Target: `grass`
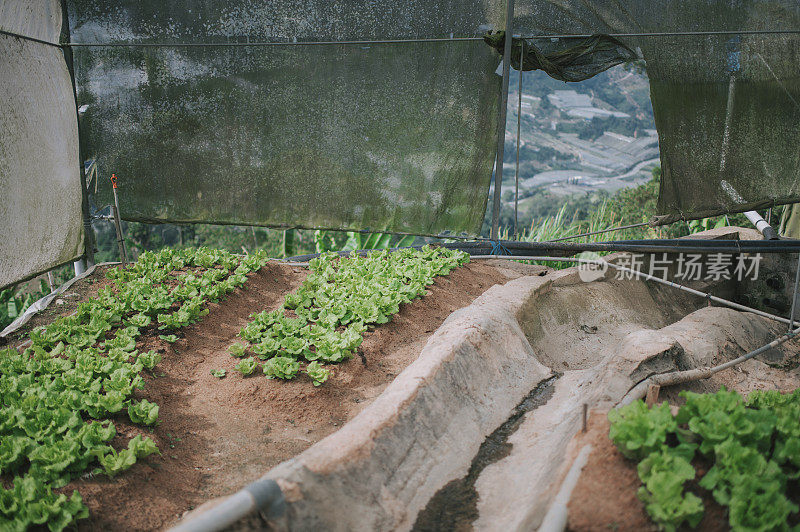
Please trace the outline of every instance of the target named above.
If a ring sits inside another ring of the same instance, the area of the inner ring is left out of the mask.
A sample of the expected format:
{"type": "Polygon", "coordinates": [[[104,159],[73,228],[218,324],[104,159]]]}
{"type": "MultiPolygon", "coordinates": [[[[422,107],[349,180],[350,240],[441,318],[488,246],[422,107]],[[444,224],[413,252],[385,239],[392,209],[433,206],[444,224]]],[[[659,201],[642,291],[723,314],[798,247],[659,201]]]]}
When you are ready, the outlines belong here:
{"type": "MultiPolygon", "coordinates": [[[[555,215],[533,220],[528,228],[524,230],[515,238],[510,228],[501,228],[500,239],[528,242],[545,242],[645,222],[654,214],[660,177],[660,168],[653,171],[653,179],[649,182],[634,188],[622,190],[610,198],[604,200],[584,218],[578,219],[575,214],[569,217],[566,203],[555,215]]],[[[620,240],[674,238],[696,233],[714,227],[721,227],[730,224],[748,224],[742,215],[732,215],[729,220],[724,216],[689,222],[679,222],[668,226],[656,227],[644,226],[573,238],[567,241],[573,243],[604,242],[620,240]]],[[[520,261],[530,263],[545,264],[552,268],[561,269],[575,265],[571,262],[562,262],[520,261]]]]}

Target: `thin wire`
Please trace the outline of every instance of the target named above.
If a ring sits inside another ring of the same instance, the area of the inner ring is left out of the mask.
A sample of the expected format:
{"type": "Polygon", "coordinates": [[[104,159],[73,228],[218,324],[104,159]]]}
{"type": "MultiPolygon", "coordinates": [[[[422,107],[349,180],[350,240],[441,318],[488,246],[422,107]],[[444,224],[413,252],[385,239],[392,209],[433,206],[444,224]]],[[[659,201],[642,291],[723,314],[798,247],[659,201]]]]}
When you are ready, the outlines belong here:
{"type": "Polygon", "coordinates": [[[624,226],[620,226],[612,228],[579,234],[546,241],[544,242],[558,242],[582,237],[611,232],[645,226],[649,225],[648,221],[640,223],[624,226]]]}
{"type": "MultiPolygon", "coordinates": [[[[787,30],[731,30],[709,31],[662,32],[626,33],[616,33],[604,34],[612,37],[659,37],[682,36],[703,36],[726,35],[750,35],[773,34],[800,34],[800,29],[791,29],[787,30]]],[[[534,35],[520,38],[527,39],[549,39],[572,38],[590,38],[596,34],[551,34],[549,35],[534,35]]]]}
{"type": "Polygon", "coordinates": [[[67,43],[66,46],[79,47],[253,47],[286,46],[315,46],[340,45],[400,44],[409,43],[438,43],[460,41],[483,41],[483,37],[455,37],[451,38],[428,38],[406,39],[364,40],[322,41],[270,41],[236,42],[200,43],[132,43],[128,42],[114,43],[67,43]]]}
{"type": "Polygon", "coordinates": [[[22,35],[4,30],[0,30],[0,35],[4,35],[42,44],[59,48],[63,46],[60,44],[51,42],[40,39],[33,37],[22,35]]]}
{"type": "Polygon", "coordinates": [[[515,185],[514,223],[514,240],[518,239],[518,211],[519,189],[519,171],[520,159],[521,127],[522,94],[523,88],[523,60],[525,53],[525,47],[526,41],[523,40],[521,44],[521,50],[518,74],[519,81],[518,86],[518,98],[517,121],[516,156],[515,185]]]}
{"type": "MultiPolygon", "coordinates": [[[[250,47],[273,46],[304,46],[349,45],[392,44],[415,43],[438,43],[458,41],[466,42],[473,41],[483,41],[484,37],[454,37],[450,38],[381,39],[375,40],[314,41],[267,42],[267,41],[232,43],[228,42],[212,43],[80,43],[69,42],[62,45],[72,47],[250,47]]],[[[792,30],[741,30],[678,32],[622,33],[607,34],[612,37],[656,37],[689,36],[738,35],[787,34],[800,34],[800,29],[792,30]]],[[[594,34],[545,34],[519,37],[525,40],[563,39],[591,38],[594,34]]],[[[24,36],[2,32],[15,36],[35,40],[24,36]]],[[[45,41],[39,41],[43,43],[59,46],[45,41]]]]}
{"type": "Polygon", "coordinates": [[[564,257],[530,256],[483,255],[469,257],[472,259],[495,259],[564,262],[576,262],[586,264],[593,264],[603,266],[607,265],[617,270],[637,277],[647,281],[652,281],[672,287],[729,307],[738,310],[761,316],[781,323],[788,324],[790,320],[785,318],[714,296],[709,293],[693,289],[681,284],[654,276],[607,261],[600,259],[589,259],[564,257]]]}

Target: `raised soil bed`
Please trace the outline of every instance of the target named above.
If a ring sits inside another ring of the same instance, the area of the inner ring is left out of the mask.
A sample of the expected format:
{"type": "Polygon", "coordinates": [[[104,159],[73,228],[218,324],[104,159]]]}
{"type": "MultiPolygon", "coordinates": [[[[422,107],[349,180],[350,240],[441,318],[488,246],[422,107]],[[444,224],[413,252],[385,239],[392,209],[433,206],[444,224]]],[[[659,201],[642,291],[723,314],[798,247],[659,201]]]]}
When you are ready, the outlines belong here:
{"type": "MultiPolygon", "coordinates": [[[[268,380],[260,372],[245,378],[233,369],[237,361],[226,351],[252,313],[280,307],[286,294],[298,287],[307,274],[304,268],[270,262],[250,277],[245,285],[218,304],[210,304],[210,313],[198,323],[181,330],[182,338],[172,345],[158,339],[158,331],[144,333],[137,344],[139,350],[158,349],[164,357],[152,373],[143,373],[147,385],[135,395],[160,404],[160,422],[153,430],[132,424],[124,414],[112,417],[119,433],[111,445],[126,441],[137,434],[147,434],[157,443],[162,455],[148,457],[114,479],[102,475],[77,479],[61,489],[68,493],[77,488],[90,510],[90,518],[78,522],[81,530],[148,530],[165,528],[201,503],[236,491],[284,460],[294,456],[335,431],[364,409],[407,365],[414,361],[429,337],[453,311],[468,305],[489,287],[508,281],[508,272],[482,263],[469,264],[435,280],[428,295],[404,305],[392,321],[367,332],[356,357],[334,367],[330,381],[317,388],[306,377],[285,381],[268,380]],[[227,369],[227,377],[221,379],[211,376],[211,369],[227,369]]],[[[73,286],[58,303],[36,316],[9,340],[14,346],[22,333],[73,311],[78,302],[95,294],[106,282],[101,270],[73,286]]]]}

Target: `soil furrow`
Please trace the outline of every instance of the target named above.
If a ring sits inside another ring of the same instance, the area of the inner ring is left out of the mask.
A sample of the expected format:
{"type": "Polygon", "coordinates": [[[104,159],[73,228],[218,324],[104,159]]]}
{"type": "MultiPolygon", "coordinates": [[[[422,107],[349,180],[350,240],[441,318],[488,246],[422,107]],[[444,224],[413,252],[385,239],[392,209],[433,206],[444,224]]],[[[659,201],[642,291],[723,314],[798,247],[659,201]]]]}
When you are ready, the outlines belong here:
{"type": "Polygon", "coordinates": [[[366,333],[359,355],[333,368],[331,380],[316,389],[305,375],[288,382],[266,379],[259,370],[252,377],[243,377],[232,368],[238,361],[226,352],[251,313],[280,307],[285,294],[299,286],[307,273],[305,269],[272,263],[251,276],[245,286],[219,304],[211,305],[209,314],[200,322],[182,331],[183,338],[171,345],[159,340],[157,332],[149,334],[139,348],[162,348],[164,359],[146,379],[146,387],[138,395],[160,404],[160,423],[152,431],[129,423],[124,415],[115,419],[120,435],[116,441],[120,446],[135,434],[144,433],[155,439],[163,455],[144,459],[114,480],[103,475],[74,481],[66,489],[79,489],[92,514],[79,528],[86,530],[152,530],[168,526],[186,512],[208,500],[234,492],[286,459],[293,457],[342,426],[378,396],[392,379],[416,358],[429,337],[453,311],[467,305],[491,286],[508,280],[507,274],[486,264],[469,264],[436,281],[428,295],[402,307],[392,321],[366,333]],[[225,369],[228,375],[221,380],[210,375],[211,369],[225,369]]]}

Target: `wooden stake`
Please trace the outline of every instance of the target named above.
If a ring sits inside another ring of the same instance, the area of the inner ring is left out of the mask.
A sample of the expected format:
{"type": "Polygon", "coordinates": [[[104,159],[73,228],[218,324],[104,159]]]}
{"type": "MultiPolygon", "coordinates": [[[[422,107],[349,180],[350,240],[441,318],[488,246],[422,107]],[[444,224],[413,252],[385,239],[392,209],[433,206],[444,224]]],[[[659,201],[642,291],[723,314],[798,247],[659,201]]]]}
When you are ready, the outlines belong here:
{"type": "Polygon", "coordinates": [[[652,407],[658,399],[659,394],[660,390],[660,385],[655,384],[649,386],[647,392],[645,402],[648,407],[652,407]]]}
{"type": "Polygon", "coordinates": [[[582,406],[582,432],[586,433],[587,429],[588,409],[588,405],[589,404],[585,403],[582,406]]]}

